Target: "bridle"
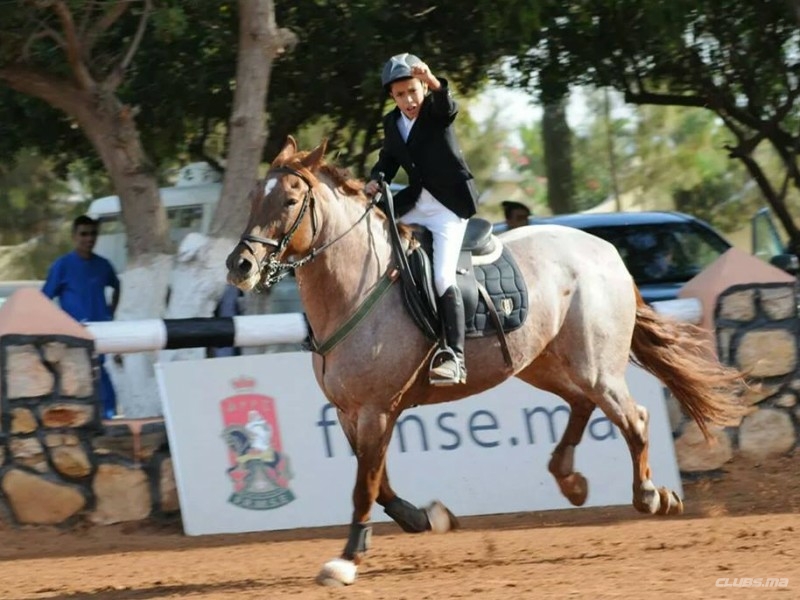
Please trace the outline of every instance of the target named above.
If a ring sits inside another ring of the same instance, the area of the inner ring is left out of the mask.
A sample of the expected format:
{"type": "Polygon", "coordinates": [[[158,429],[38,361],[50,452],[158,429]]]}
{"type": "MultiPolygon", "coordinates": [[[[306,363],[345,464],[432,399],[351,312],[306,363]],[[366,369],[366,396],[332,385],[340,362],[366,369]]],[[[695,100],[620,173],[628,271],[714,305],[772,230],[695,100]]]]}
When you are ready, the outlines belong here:
{"type": "Polygon", "coordinates": [[[275,251],[264,257],[258,264],[258,268],[261,275],[260,286],[267,288],[277,283],[291,272],[311,261],[322,252],[341,239],[356,227],[369,213],[375,206],[374,202],[370,202],[361,217],[339,236],[317,248],[312,248],[306,255],[299,259],[291,262],[283,262],[278,258],[284,251],[297,231],[310,207],[311,215],[312,237],[312,247],[318,235],[318,227],[316,211],[316,199],[314,195],[312,183],[303,173],[290,167],[276,167],[268,173],[285,173],[295,175],[305,183],[307,188],[302,200],[302,204],[295,220],[289,229],[279,240],[250,234],[246,234],[241,237],[239,243],[244,246],[255,258],[255,250],[252,244],[256,243],[275,248],[275,251]]]}

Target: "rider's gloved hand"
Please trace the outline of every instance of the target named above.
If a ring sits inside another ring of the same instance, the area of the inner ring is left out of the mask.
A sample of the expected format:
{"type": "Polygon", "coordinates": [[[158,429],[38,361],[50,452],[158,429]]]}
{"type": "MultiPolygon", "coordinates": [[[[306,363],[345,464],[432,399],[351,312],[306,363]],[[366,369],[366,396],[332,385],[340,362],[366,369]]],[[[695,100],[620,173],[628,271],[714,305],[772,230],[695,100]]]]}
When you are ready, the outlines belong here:
{"type": "Polygon", "coordinates": [[[380,184],[375,180],[370,180],[365,186],[364,191],[367,196],[371,198],[378,192],[380,188],[380,184]]]}

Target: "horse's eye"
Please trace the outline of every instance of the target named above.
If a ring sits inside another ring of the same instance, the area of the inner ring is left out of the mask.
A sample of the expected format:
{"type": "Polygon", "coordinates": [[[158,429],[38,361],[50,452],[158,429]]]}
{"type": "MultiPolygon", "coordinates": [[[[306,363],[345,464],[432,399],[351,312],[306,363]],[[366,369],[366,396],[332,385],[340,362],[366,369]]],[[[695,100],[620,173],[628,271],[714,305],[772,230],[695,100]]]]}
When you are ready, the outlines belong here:
{"type": "Polygon", "coordinates": [[[284,206],[293,206],[297,204],[298,204],[299,200],[298,199],[289,197],[284,202],[284,206]]]}

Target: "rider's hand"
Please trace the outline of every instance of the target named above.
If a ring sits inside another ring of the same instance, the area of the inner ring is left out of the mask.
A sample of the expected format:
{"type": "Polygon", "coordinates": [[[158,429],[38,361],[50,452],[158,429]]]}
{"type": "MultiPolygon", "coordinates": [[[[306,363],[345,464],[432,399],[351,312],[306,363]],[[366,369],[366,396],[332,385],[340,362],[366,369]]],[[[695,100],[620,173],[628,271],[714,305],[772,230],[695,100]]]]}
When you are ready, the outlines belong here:
{"type": "Polygon", "coordinates": [[[435,91],[439,89],[441,84],[437,78],[433,74],[427,64],[423,63],[419,63],[411,66],[411,75],[417,78],[424,83],[428,85],[429,88],[435,91]]]}
{"type": "Polygon", "coordinates": [[[379,190],[380,187],[377,181],[371,179],[366,185],[364,189],[365,194],[369,197],[373,197],[379,190]]]}

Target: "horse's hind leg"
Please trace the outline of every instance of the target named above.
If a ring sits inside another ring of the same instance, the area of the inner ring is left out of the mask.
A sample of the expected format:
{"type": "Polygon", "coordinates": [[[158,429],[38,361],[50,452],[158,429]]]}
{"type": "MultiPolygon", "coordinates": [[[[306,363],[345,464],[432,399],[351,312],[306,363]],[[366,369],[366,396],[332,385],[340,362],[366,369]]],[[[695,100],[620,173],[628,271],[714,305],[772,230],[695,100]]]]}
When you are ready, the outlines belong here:
{"type": "Polygon", "coordinates": [[[663,487],[657,489],[651,480],[651,471],[648,460],[649,438],[649,414],[646,408],[635,403],[631,396],[624,378],[620,376],[609,380],[598,386],[596,393],[596,401],[608,418],[620,429],[628,444],[633,464],[633,505],[640,512],[660,515],[679,514],[683,513],[683,502],[675,492],[663,487]]]}
{"type": "Polygon", "coordinates": [[[551,378],[547,376],[555,371],[538,361],[532,367],[518,374],[518,378],[532,385],[558,395],[570,405],[570,414],[567,426],[559,442],[552,453],[548,469],[555,479],[563,495],[575,506],[583,506],[588,495],[588,484],[586,479],[581,473],[574,470],[574,459],[576,447],[580,442],[595,405],[562,377],[551,378]]]}
{"type": "Polygon", "coordinates": [[[563,397],[571,407],[569,421],[562,437],[552,454],[548,469],[556,480],[563,495],[575,506],[582,506],[586,501],[588,494],[588,484],[586,479],[581,473],[574,470],[574,460],[575,450],[581,439],[594,407],[591,403],[582,397],[563,397]]]}
{"type": "Polygon", "coordinates": [[[581,438],[595,405],[599,406],[609,420],[619,428],[627,442],[633,463],[633,506],[641,512],[651,514],[680,514],[683,510],[682,501],[674,492],[666,488],[656,488],[651,480],[651,471],[648,460],[649,441],[648,436],[649,415],[645,408],[635,404],[629,392],[624,376],[624,366],[620,365],[618,369],[606,364],[607,370],[601,373],[589,368],[587,372],[572,371],[568,374],[559,365],[557,361],[542,357],[516,376],[535,386],[561,396],[571,407],[570,419],[561,440],[553,452],[549,467],[563,494],[575,505],[580,505],[585,501],[588,488],[585,478],[573,469],[574,450],[581,438]],[[622,373],[614,375],[608,373],[618,370],[622,373]]]}

